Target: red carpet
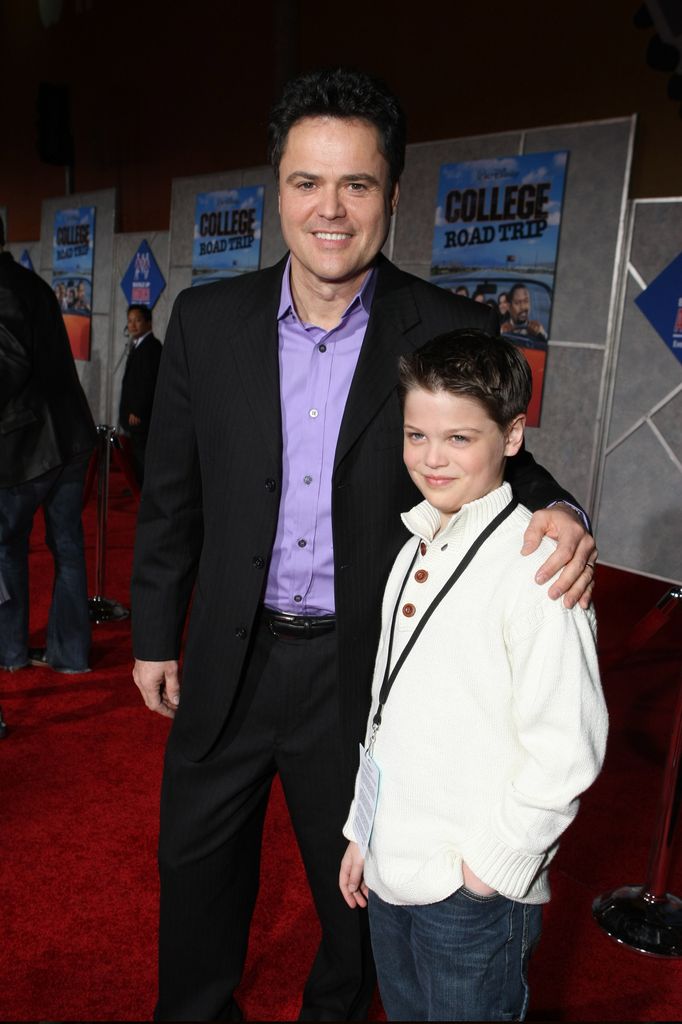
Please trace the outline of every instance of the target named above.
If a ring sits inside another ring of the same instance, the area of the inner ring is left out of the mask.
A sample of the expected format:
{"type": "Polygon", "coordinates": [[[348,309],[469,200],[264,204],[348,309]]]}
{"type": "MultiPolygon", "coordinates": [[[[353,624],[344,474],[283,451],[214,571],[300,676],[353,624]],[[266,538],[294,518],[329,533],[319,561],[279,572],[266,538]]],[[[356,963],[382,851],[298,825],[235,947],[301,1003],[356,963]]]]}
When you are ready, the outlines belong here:
{"type": "MultiPolygon", "coordinates": [[[[0,699],[10,731],[0,745],[0,1019],[4,1020],[148,1020],[154,1003],[157,884],[155,862],[157,804],[163,746],[169,723],[146,711],[130,678],[129,626],[125,624],[95,626],[91,675],[70,678],[40,668],[0,676],[0,699]]],[[[554,897],[546,912],[544,937],[532,966],[531,1020],[608,1021],[673,1021],[682,1018],[682,962],[648,958],[612,942],[591,920],[592,897],[619,885],[643,882],[675,703],[681,650],[679,610],[644,649],[604,675],[612,725],[605,772],[584,799],[578,819],[564,840],[552,873],[554,897]]],[[[262,886],[240,998],[249,1020],[284,1020],[296,1017],[305,976],[317,941],[317,925],[281,794],[276,786],[267,821],[262,886]]],[[[662,583],[599,567],[597,593],[602,648],[618,645],[667,588],[662,583]]],[[[123,493],[120,474],[112,474],[106,595],[127,603],[135,502],[123,493]]],[[[44,640],[51,572],[39,522],[32,552],[32,644],[44,640]]],[[[682,897],[679,852],[671,870],[669,890],[682,897]]],[[[86,513],[89,566],[92,571],[94,504],[86,513]]]]}

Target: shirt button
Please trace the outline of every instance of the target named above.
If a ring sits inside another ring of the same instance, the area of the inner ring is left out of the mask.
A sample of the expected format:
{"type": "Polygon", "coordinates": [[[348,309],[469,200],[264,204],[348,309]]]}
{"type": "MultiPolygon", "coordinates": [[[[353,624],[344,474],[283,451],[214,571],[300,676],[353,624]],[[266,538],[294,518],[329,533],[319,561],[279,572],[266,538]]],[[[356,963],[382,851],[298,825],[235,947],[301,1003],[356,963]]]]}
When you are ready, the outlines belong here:
{"type": "Polygon", "coordinates": [[[303,479],[303,481],[307,486],[311,483],[313,478],[309,475],[305,475],[303,479]]]}
{"type": "Polygon", "coordinates": [[[309,411],[309,417],[312,418],[317,418],[319,414],[317,409],[314,408],[309,411]]]}
{"type": "Polygon", "coordinates": [[[301,595],[295,595],[294,597],[294,601],[297,603],[301,603],[303,599],[301,595]]]}
{"type": "Polygon", "coordinates": [[[265,480],[265,486],[266,490],[270,492],[274,492],[276,488],[276,481],[270,477],[265,480]]]}
{"type": "Polygon", "coordinates": [[[423,569],[419,569],[421,570],[416,571],[414,577],[416,582],[421,583],[425,582],[428,578],[428,571],[423,569]]]}
{"type": "Polygon", "coordinates": [[[414,605],[410,603],[406,603],[402,608],[402,612],[404,616],[409,618],[415,615],[416,609],[414,605]]]}
{"type": "Polygon", "coordinates": [[[420,544],[420,552],[422,556],[426,555],[427,549],[426,543],[422,541],[420,544]]]}
{"type": "Polygon", "coordinates": [[[323,353],[326,352],[327,348],[325,344],[321,343],[318,347],[319,352],[323,353]]]}
{"type": "Polygon", "coordinates": [[[239,639],[245,639],[247,636],[247,629],[244,627],[236,627],[235,630],[235,637],[239,639]]]}
{"type": "Polygon", "coordinates": [[[305,548],[307,544],[306,540],[304,539],[299,539],[297,543],[298,543],[299,548],[305,548]]]}
{"type": "Polygon", "coordinates": [[[265,564],[265,560],[260,556],[254,556],[252,560],[252,564],[254,568],[259,569],[264,568],[265,564]]]}

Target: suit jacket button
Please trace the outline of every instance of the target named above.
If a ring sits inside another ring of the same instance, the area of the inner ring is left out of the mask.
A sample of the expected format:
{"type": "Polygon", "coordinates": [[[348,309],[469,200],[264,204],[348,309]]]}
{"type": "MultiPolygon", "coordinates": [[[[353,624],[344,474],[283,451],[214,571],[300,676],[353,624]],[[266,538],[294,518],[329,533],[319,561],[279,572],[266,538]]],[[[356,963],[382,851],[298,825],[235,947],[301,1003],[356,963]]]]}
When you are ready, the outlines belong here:
{"type": "Polygon", "coordinates": [[[420,544],[420,552],[422,556],[425,556],[427,551],[427,547],[424,541],[423,543],[423,540],[420,544]]]}
{"type": "Polygon", "coordinates": [[[254,568],[259,569],[263,569],[265,565],[265,561],[262,557],[258,556],[254,556],[252,560],[252,564],[254,568]]]}
{"type": "Polygon", "coordinates": [[[402,612],[405,617],[411,617],[415,615],[416,610],[415,606],[411,603],[407,603],[402,607],[402,612]]]}
{"type": "Polygon", "coordinates": [[[421,583],[425,582],[428,578],[428,570],[420,569],[415,572],[414,578],[416,582],[421,583]]]}
{"type": "Polygon", "coordinates": [[[235,637],[239,639],[245,639],[247,636],[247,629],[244,627],[236,627],[235,630],[235,637]]]}
{"type": "Polygon", "coordinates": [[[274,492],[276,488],[276,481],[271,478],[267,478],[265,481],[266,490],[270,492],[274,492]]]}

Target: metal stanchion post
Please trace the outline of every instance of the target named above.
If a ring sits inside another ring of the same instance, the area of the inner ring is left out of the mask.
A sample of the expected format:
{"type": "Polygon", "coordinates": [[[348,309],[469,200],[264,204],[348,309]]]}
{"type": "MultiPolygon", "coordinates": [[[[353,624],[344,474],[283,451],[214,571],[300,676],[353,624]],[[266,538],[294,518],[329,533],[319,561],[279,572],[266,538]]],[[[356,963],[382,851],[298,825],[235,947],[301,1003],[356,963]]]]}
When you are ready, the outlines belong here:
{"type": "Polygon", "coordinates": [[[660,799],[657,822],[652,841],[645,883],[640,886],[629,885],[620,887],[594,900],[592,910],[597,923],[615,940],[645,954],[662,957],[682,957],[682,900],[666,891],[669,864],[682,792],[682,776],[680,768],[680,755],[682,751],[682,677],[681,673],[676,713],[660,799]]]}
{"type": "Polygon", "coordinates": [[[114,429],[105,425],[98,425],[97,430],[98,435],[97,526],[95,548],[96,570],[96,594],[88,600],[90,620],[97,623],[122,620],[129,616],[129,611],[117,601],[102,596],[105,588],[107,519],[108,509],[108,493],[110,458],[110,452],[114,436],[114,429]]]}

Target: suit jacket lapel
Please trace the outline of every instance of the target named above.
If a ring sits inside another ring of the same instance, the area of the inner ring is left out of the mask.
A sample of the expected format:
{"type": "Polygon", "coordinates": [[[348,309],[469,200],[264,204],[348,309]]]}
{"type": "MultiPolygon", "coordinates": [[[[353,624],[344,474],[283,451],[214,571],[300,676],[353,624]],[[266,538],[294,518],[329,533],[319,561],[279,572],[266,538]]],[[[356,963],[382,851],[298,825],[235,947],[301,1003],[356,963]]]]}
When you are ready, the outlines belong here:
{"type": "Polygon", "coordinates": [[[277,311],[279,303],[282,275],[287,258],[258,275],[257,287],[253,289],[237,312],[241,327],[233,342],[234,355],[247,399],[251,407],[254,419],[270,452],[277,458],[281,458],[281,421],[277,311]]]}
{"type": "Polygon", "coordinates": [[[335,458],[335,470],[396,385],[398,359],[400,355],[409,353],[414,349],[406,334],[421,318],[407,277],[380,255],[377,269],[379,275],[367,329],[351,386],[341,425],[335,458]]]}

